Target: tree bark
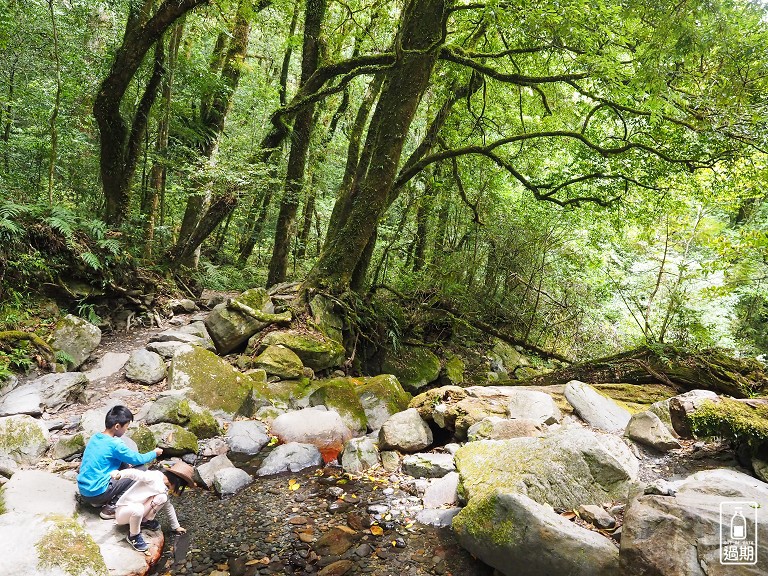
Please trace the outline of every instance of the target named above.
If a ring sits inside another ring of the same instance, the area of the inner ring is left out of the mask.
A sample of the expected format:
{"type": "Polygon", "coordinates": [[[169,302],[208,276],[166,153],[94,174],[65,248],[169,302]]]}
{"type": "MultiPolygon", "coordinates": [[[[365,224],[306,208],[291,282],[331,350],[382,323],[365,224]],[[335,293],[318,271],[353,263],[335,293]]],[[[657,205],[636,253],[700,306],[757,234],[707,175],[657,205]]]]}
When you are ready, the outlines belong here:
{"type": "Polygon", "coordinates": [[[338,294],[348,290],[354,272],[385,208],[397,171],[403,146],[418,105],[429,82],[443,38],[444,24],[448,14],[445,0],[411,0],[404,9],[401,30],[395,45],[399,60],[388,73],[369,130],[366,146],[370,146],[370,158],[362,177],[349,193],[351,201],[344,204],[349,207],[341,212],[336,233],[329,233],[321,254],[304,285],[304,290],[322,287],[338,294]]]}
{"type": "Polygon", "coordinates": [[[100,134],[100,171],[105,199],[105,221],[112,226],[120,226],[127,214],[130,200],[130,186],[136,167],[142,135],[162,77],[162,61],[157,60],[161,51],[155,53],[155,70],[146,87],[138,107],[132,119],[126,119],[121,111],[121,104],[132,79],[150,48],[157,43],[167,29],[179,18],[198,5],[205,4],[209,0],[165,0],[150,18],[145,12],[133,9],[129,15],[121,46],[117,50],[110,71],[100,86],[95,99],[93,112],[100,134]]]}
{"type": "MultiPolygon", "coordinates": [[[[285,281],[287,271],[290,248],[295,232],[295,220],[304,181],[304,175],[311,137],[315,104],[309,104],[301,109],[295,117],[291,140],[291,149],[288,161],[283,197],[276,225],[272,256],[270,261],[267,282],[268,287],[285,281]]],[[[317,68],[320,55],[320,35],[326,8],[326,0],[307,0],[304,27],[304,41],[302,55],[301,86],[305,85],[317,68]]]]}
{"type": "Polygon", "coordinates": [[[649,347],[641,347],[617,355],[584,362],[540,376],[525,380],[526,385],[564,384],[571,380],[579,380],[589,383],[621,383],[640,384],[663,383],[682,390],[705,389],[741,398],[768,391],[768,376],[759,362],[755,360],[733,358],[721,350],[713,349],[700,352],[682,352],[668,346],[658,351],[649,347]]]}

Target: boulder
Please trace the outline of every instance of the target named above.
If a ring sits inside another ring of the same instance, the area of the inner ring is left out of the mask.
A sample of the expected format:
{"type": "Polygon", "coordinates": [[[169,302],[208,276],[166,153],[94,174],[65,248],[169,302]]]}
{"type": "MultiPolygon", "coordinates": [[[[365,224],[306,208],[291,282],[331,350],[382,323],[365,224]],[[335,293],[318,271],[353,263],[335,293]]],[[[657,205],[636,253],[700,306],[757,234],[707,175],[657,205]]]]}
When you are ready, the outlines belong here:
{"type": "Polygon", "coordinates": [[[650,411],[633,414],[626,428],[625,435],[629,438],[650,447],[663,452],[681,447],[680,443],[675,439],[661,420],[655,413],[650,411]]]}
{"type": "Polygon", "coordinates": [[[439,478],[430,479],[422,497],[423,503],[425,509],[432,509],[447,506],[455,506],[458,502],[458,494],[459,474],[453,471],[439,478]]]}
{"type": "Polygon", "coordinates": [[[256,348],[260,351],[264,348],[274,345],[281,345],[292,350],[301,360],[304,365],[309,367],[313,370],[317,371],[341,365],[345,358],[345,351],[343,346],[338,342],[318,332],[306,332],[297,330],[271,331],[259,341],[254,340],[249,345],[248,350],[256,348]]]}
{"type": "Polygon", "coordinates": [[[125,371],[126,379],[142,384],[151,385],[160,382],[165,378],[166,372],[166,367],[165,362],[162,356],[146,349],[139,349],[132,352],[129,359],[125,365],[125,371]]]}
{"type": "Polygon", "coordinates": [[[217,492],[223,497],[230,496],[235,494],[249,485],[253,482],[253,478],[244,470],[234,467],[226,467],[219,470],[214,473],[214,486],[217,492]]]}
{"type": "Polygon", "coordinates": [[[610,540],[596,532],[583,528],[556,514],[551,507],[537,502],[523,494],[492,491],[472,500],[454,519],[452,525],[459,543],[473,555],[506,576],[548,576],[564,574],[571,576],[614,576],[618,573],[618,550],[610,540]]]}
{"type": "Polygon", "coordinates": [[[531,364],[524,355],[513,346],[499,339],[494,339],[494,344],[490,354],[492,359],[497,361],[501,366],[501,368],[513,378],[516,370],[521,367],[527,367],[531,364]]]}
{"type": "Polygon", "coordinates": [[[345,444],[341,457],[341,465],[345,472],[354,474],[358,474],[368,469],[376,467],[380,464],[380,458],[377,446],[374,440],[368,437],[362,437],[360,438],[352,438],[345,444]]]}
{"type": "Polygon", "coordinates": [[[151,342],[147,344],[146,349],[150,351],[158,354],[165,359],[168,360],[172,358],[178,350],[184,348],[190,344],[190,343],[175,341],[169,341],[165,342],[151,342]]]}
{"type": "Polygon", "coordinates": [[[613,435],[596,433],[578,426],[553,431],[540,438],[525,437],[506,440],[487,440],[468,443],[455,452],[455,463],[461,478],[460,494],[468,500],[493,490],[525,494],[540,503],[560,508],[573,508],[581,504],[599,504],[606,501],[625,499],[638,473],[639,463],[625,443],[613,435]]]}
{"type": "Polygon", "coordinates": [[[321,466],[323,465],[323,457],[317,447],[311,444],[305,444],[294,442],[289,443],[277,446],[264,460],[257,473],[260,476],[270,475],[288,471],[292,472],[296,472],[307,468],[321,466]]]}
{"type": "Polygon", "coordinates": [[[559,422],[561,418],[561,413],[552,397],[547,393],[533,390],[517,389],[512,396],[508,408],[508,412],[509,418],[532,420],[540,424],[550,425],[559,422]]]}
{"type": "Polygon", "coordinates": [[[90,382],[95,383],[105,379],[117,373],[122,369],[129,358],[131,354],[119,352],[106,352],[98,361],[96,365],[91,369],[85,372],[85,374],[90,382]]]}
{"type": "Polygon", "coordinates": [[[17,415],[0,418],[0,456],[6,456],[23,465],[35,465],[48,448],[49,434],[47,427],[40,421],[27,415],[17,415]]]}
{"type": "MultiPolygon", "coordinates": [[[[215,345],[217,351],[221,354],[228,354],[242,345],[253,335],[269,325],[267,324],[230,307],[225,302],[216,306],[206,318],[205,325],[215,345]]],[[[263,288],[253,288],[242,293],[233,300],[254,310],[272,314],[274,310],[270,297],[263,288]]]]}
{"type": "Polygon", "coordinates": [[[392,415],[381,427],[379,434],[379,446],[381,450],[398,450],[404,452],[416,452],[430,446],[433,441],[432,433],[429,427],[419,415],[418,411],[414,407],[392,415]]]}
{"type": "Polygon", "coordinates": [[[596,505],[583,505],[578,507],[578,514],[580,518],[601,529],[610,529],[616,526],[616,522],[614,517],[600,506],[596,505]]]}
{"type": "Polygon", "coordinates": [[[344,445],[353,436],[341,418],[338,413],[316,407],[288,412],[277,417],[272,423],[271,432],[279,438],[282,443],[313,444],[321,452],[325,461],[329,462],[337,457],[344,445]]]}
{"type": "Polygon", "coordinates": [[[564,395],[581,419],[594,428],[610,432],[624,432],[629,422],[631,415],[629,411],[623,408],[611,399],[601,394],[591,386],[576,380],[572,380],[565,386],[564,395]]]}
{"type": "Polygon", "coordinates": [[[407,409],[412,396],[404,390],[395,376],[390,374],[382,374],[365,380],[364,384],[355,388],[357,393],[368,423],[368,428],[373,431],[378,430],[386,420],[394,414],[407,409]]]}
{"type": "Polygon", "coordinates": [[[221,429],[216,419],[210,411],[187,399],[179,393],[161,395],[155,402],[150,405],[144,417],[146,424],[151,425],[165,422],[184,427],[192,433],[199,439],[206,439],[214,437],[221,433],[221,429]]]}
{"type": "Polygon", "coordinates": [[[388,352],[382,365],[382,371],[396,376],[404,389],[412,393],[417,394],[427,385],[438,379],[441,367],[439,358],[426,346],[403,345],[396,353],[388,352]]]}
{"type": "Polygon", "coordinates": [[[215,475],[217,472],[226,468],[235,468],[234,464],[228,459],[226,455],[222,454],[214,457],[209,461],[196,467],[195,470],[195,479],[203,485],[210,489],[214,486],[215,475]]]}
{"type": "Polygon", "coordinates": [[[455,467],[453,455],[444,453],[416,453],[404,457],[401,464],[403,473],[407,474],[416,478],[440,478],[451,472],[455,472],[455,467]]]}
{"type": "Polygon", "coordinates": [[[546,427],[535,420],[521,419],[509,419],[496,416],[489,416],[478,422],[470,427],[467,432],[467,437],[468,441],[474,441],[487,439],[492,440],[497,440],[533,436],[539,436],[543,434],[546,427]]]}
{"type": "Polygon", "coordinates": [[[629,576],[674,574],[724,576],[732,574],[757,576],[768,573],[768,541],[762,537],[757,539],[751,564],[731,565],[721,563],[721,553],[727,553],[733,545],[736,550],[752,541],[757,529],[759,534],[768,534],[768,516],[763,512],[768,498],[768,485],[752,477],[734,470],[718,469],[695,473],[679,483],[675,496],[641,495],[631,501],[625,512],[620,555],[621,574],[629,576]],[[746,539],[735,541],[731,538],[730,529],[735,507],[740,504],[746,520],[746,539]],[[748,502],[756,502],[757,510],[751,507],[748,502]],[[724,545],[721,549],[721,537],[724,545]]]}
{"type": "MultiPolygon", "coordinates": [[[[165,456],[182,456],[188,453],[196,453],[198,448],[197,441],[197,437],[192,433],[177,425],[166,423],[162,423],[149,426],[149,430],[155,438],[157,447],[162,448],[165,456]]],[[[135,439],[138,445],[138,440],[135,439]]]]}
{"type": "Polygon", "coordinates": [[[181,299],[173,299],[168,302],[168,304],[174,313],[185,314],[194,312],[200,309],[194,301],[190,299],[183,298],[181,299]]]}
{"type": "Polygon", "coordinates": [[[342,331],[344,327],[343,311],[336,312],[338,307],[334,300],[318,293],[309,303],[314,322],[325,336],[337,342],[343,342],[343,335],[342,331]]]}
{"type": "Polygon", "coordinates": [[[648,407],[648,411],[649,411],[657,415],[667,429],[673,437],[677,438],[679,436],[675,431],[671,421],[670,404],[670,398],[655,402],[648,407]]]}
{"type": "Polygon", "coordinates": [[[39,416],[43,413],[42,398],[40,392],[35,386],[27,385],[22,385],[11,389],[4,389],[4,393],[0,398],[0,417],[24,414],[34,416],[39,416]]]}
{"type": "Polygon", "coordinates": [[[353,436],[362,436],[367,430],[368,424],[365,411],[358,397],[355,384],[352,379],[344,378],[335,378],[330,380],[321,382],[319,386],[309,397],[309,406],[325,406],[330,410],[337,412],[344,423],[349,429],[353,436]]]}
{"type": "Polygon", "coordinates": [[[694,412],[703,405],[706,401],[715,401],[719,398],[717,394],[708,390],[692,390],[669,399],[670,420],[674,430],[681,438],[691,438],[693,437],[688,420],[688,415],[694,412]]]}
{"type": "Polygon", "coordinates": [[[19,414],[39,415],[45,412],[54,413],[65,407],[83,400],[83,395],[89,383],[87,376],[83,373],[76,372],[46,374],[24,385],[16,387],[0,399],[0,416],[19,414]]]}
{"type": "Polygon", "coordinates": [[[232,422],[228,427],[225,439],[233,456],[238,456],[251,457],[257,454],[268,444],[270,439],[264,424],[260,422],[251,420],[245,420],[232,422]]]}
{"type": "Polygon", "coordinates": [[[252,367],[259,369],[263,369],[268,375],[273,375],[283,379],[291,379],[302,378],[304,367],[299,357],[291,350],[281,345],[266,346],[266,348],[254,361],[252,367]]]}
{"type": "Polygon", "coordinates": [[[254,408],[254,380],[238,371],[223,359],[211,352],[201,348],[189,346],[177,352],[171,362],[167,382],[170,389],[180,389],[189,388],[188,397],[209,409],[250,416],[254,408]]]}
{"type": "Polygon", "coordinates": [[[51,345],[54,350],[63,352],[68,355],[71,360],[67,361],[68,370],[74,370],[80,367],[101,342],[101,330],[96,326],[81,318],[68,314],[58,322],[53,333],[51,345]]]}
{"type": "Polygon", "coordinates": [[[50,449],[50,456],[54,459],[68,460],[83,453],[85,446],[85,441],[82,433],[72,435],[68,435],[60,436],[52,445],[50,449]]]}

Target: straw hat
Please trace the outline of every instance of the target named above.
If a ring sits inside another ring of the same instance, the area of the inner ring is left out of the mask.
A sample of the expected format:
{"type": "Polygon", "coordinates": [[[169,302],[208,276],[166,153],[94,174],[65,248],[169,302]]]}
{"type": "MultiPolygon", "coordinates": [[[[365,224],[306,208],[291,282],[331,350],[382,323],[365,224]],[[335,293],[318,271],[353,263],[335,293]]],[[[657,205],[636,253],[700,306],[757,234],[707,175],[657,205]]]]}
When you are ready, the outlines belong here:
{"type": "Polygon", "coordinates": [[[192,466],[180,461],[178,461],[169,468],[166,471],[171,473],[182,479],[190,487],[194,487],[195,483],[193,479],[193,474],[194,470],[192,466]]]}

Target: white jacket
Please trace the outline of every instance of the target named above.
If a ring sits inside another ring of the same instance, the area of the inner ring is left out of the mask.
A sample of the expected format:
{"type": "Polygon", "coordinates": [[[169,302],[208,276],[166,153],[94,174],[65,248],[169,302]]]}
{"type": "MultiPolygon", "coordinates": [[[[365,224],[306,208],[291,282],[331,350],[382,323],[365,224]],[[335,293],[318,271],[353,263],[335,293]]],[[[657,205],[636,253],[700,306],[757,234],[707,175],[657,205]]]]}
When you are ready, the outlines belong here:
{"type": "MultiPolygon", "coordinates": [[[[116,503],[117,507],[128,504],[138,503],[143,504],[147,500],[159,494],[166,494],[168,497],[168,489],[164,482],[164,472],[152,470],[146,471],[129,468],[119,471],[120,477],[135,480],[134,484],[120,497],[116,503]]],[[[170,521],[171,529],[175,531],[180,527],[175,510],[169,498],[163,507],[170,521]]]]}

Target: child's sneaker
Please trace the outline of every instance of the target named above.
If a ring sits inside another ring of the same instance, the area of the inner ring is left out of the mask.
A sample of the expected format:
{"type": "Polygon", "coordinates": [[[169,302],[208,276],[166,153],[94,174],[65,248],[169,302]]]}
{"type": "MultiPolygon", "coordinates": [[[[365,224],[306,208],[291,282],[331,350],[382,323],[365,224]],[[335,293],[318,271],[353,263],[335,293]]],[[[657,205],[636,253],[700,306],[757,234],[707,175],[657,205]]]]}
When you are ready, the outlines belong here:
{"type": "Polygon", "coordinates": [[[131,537],[130,533],[126,539],[133,548],[138,551],[143,552],[147,551],[149,547],[142,537],[141,533],[131,537]]]}
{"type": "Polygon", "coordinates": [[[142,530],[143,529],[154,531],[160,530],[161,526],[160,522],[156,519],[149,520],[142,521],[140,526],[142,530]]]}
{"type": "Polygon", "coordinates": [[[116,509],[115,505],[107,504],[102,507],[99,516],[103,519],[114,519],[115,517],[116,509]]]}

